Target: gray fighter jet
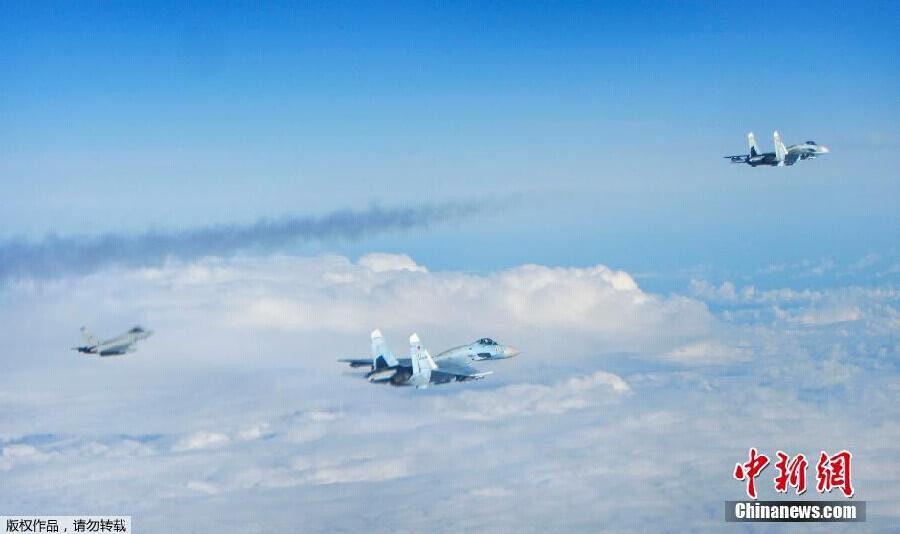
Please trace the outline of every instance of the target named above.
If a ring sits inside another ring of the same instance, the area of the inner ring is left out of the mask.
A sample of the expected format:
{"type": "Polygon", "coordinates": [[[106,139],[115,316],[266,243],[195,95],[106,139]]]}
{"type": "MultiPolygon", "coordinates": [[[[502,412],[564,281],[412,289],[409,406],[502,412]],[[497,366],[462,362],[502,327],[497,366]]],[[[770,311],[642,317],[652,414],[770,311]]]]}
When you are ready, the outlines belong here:
{"type": "Polygon", "coordinates": [[[338,360],[355,368],[364,367],[369,369],[365,377],[372,383],[388,383],[395,386],[412,385],[422,389],[430,384],[440,384],[457,381],[479,380],[492,373],[479,371],[469,363],[470,360],[499,359],[514,357],[520,353],[517,349],[501,345],[488,338],[484,338],[472,344],[456,347],[445,351],[433,358],[427,349],[423,347],[418,336],[414,333],[410,338],[410,358],[395,358],[380,331],[376,329],[371,333],[372,347],[372,359],[342,359],[338,360]]]}
{"type": "Polygon", "coordinates": [[[72,350],[76,350],[81,353],[98,355],[102,357],[117,356],[136,351],[135,342],[148,338],[154,333],[139,326],[135,326],[126,332],[122,334],[106,340],[100,341],[84,327],[81,327],[81,331],[85,345],[77,347],[72,347],[72,350]]]}
{"type": "Polygon", "coordinates": [[[826,146],[817,144],[814,140],[799,144],[785,146],[779,133],[775,131],[773,136],[775,152],[762,153],[759,148],[752,132],[748,133],[749,154],[724,156],[733,163],[745,163],[753,167],[760,166],[790,166],[801,160],[814,159],[819,156],[831,152],[826,146]]]}

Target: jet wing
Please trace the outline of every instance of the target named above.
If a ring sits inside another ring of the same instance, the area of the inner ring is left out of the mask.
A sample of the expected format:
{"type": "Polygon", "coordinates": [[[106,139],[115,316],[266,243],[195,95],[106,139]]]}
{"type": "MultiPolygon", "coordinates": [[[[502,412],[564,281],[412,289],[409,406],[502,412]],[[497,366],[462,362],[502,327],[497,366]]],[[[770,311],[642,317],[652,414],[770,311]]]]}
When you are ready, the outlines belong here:
{"type": "Polygon", "coordinates": [[[792,165],[798,161],[801,157],[801,153],[797,152],[788,152],[785,156],[785,160],[784,165],[792,165]]]}
{"type": "Polygon", "coordinates": [[[436,361],[438,367],[432,372],[452,376],[459,380],[475,380],[480,379],[487,375],[492,373],[493,371],[482,372],[470,364],[466,358],[450,358],[436,361]]]}
{"type": "Polygon", "coordinates": [[[110,345],[119,345],[125,343],[133,343],[134,341],[128,333],[125,333],[105,340],[99,343],[99,344],[103,346],[110,345]]]}

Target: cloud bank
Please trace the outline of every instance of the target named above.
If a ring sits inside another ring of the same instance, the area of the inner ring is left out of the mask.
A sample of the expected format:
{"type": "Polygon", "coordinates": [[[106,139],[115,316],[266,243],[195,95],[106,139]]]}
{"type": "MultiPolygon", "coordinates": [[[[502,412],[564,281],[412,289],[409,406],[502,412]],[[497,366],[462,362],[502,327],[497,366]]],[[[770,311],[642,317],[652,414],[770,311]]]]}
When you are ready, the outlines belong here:
{"type": "MultiPolygon", "coordinates": [[[[628,273],[601,265],[580,268],[524,265],[489,273],[434,272],[405,255],[373,254],[361,258],[270,256],[171,261],[154,267],[108,269],[87,276],[13,281],[0,289],[0,319],[7,344],[0,357],[7,376],[0,394],[0,507],[29,513],[52,508],[57,513],[90,513],[95,505],[132,515],[144,531],[165,531],[173,520],[190,528],[244,532],[266,529],[321,531],[418,529],[500,531],[653,531],[675,523],[691,530],[722,530],[722,500],[740,498],[744,488],[730,477],[735,462],[743,460],[749,447],[807,453],[848,448],[854,452],[856,499],[868,501],[868,527],[887,528],[898,521],[900,442],[896,396],[900,393],[898,295],[891,287],[785,288],[765,290],[696,280],[685,295],[659,295],[642,289],[628,273]],[[417,390],[373,386],[334,359],[368,354],[368,331],[378,325],[400,353],[406,336],[415,329],[433,351],[486,335],[517,345],[525,354],[509,361],[478,364],[495,372],[483,381],[417,390]],[[128,358],[96,359],[67,351],[81,321],[103,334],[138,320],[158,333],[128,358]],[[823,313],[836,308],[856,310],[853,314],[823,313]]],[[[766,497],[775,497],[768,483],[760,482],[766,497]]]]}

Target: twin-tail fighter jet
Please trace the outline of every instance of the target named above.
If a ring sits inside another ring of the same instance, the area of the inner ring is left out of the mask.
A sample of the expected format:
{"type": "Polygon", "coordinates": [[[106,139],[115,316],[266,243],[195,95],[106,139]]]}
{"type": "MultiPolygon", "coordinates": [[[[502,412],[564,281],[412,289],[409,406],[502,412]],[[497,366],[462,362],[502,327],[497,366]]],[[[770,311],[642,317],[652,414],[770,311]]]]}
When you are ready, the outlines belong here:
{"type": "Polygon", "coordinates": [[[98,355],[102,357],[117,356],[136,351],[135,344],[139,341],[148,338],[154,333],[139,326],[135,326],[126,332],[122,334],[106,340],[100,341],[84,327],[81,327],[81,331],[85,345],[71,348],[81,353],[98,355]]]}
{"type": "Polygon", "coordinates": [[[829,149],[825,145],[820,145],[813,141],[787,146],[783,142],[780,133],[775,131],[773,135],[775,151],[764,153],[760,151],[753,133],[748,133],[749,154],[724,156],[733,163],[745,163],[753,167],[760,166],[790,166],[801,160],[814,159],[821,155],[829,153],[829,149]]]}
{"type": "Polygon", "coordinates": [[[505,359],[517,356],[521,352],[513,347],[502,345],[488,338],[483,338],[471,344],[454,347],[433,357],[423,345],[417,334],[410,336],[410,358],[397,358],[392,353],[380,331],[376,329],[371,333],[372,349],[372,359],[342,359],[338,360],[355,368],[364,367],[370,368],[365,377],[372,383],[386,383],[396,386],[414,386],[418,388],[425,388],[429,385],[482,379],[493,371],[483,372],[470,365],[469,360],[494,360],[505,359]]]}

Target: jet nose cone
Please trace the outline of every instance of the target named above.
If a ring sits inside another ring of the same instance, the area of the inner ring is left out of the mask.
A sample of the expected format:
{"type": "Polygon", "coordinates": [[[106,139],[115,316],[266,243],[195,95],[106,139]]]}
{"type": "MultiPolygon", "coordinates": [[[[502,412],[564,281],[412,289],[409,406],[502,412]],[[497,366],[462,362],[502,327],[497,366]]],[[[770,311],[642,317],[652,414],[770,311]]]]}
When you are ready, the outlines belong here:
{"type": "Polygon", "coordinates": [[[517,356],[522,353],[520,351],[514,347],[510,346],[506,346],[504,349],[504,353],[507,358],[511,358],[517,356]]]}
{"type": "Polygon", "coordinates": [[[829,148],[823,145],[820,145],[819,147],[819,151],[822,153],[828,153],[830,152],[829,148]]]}

